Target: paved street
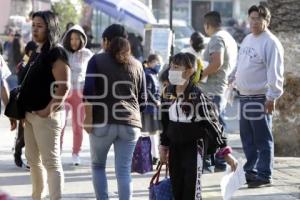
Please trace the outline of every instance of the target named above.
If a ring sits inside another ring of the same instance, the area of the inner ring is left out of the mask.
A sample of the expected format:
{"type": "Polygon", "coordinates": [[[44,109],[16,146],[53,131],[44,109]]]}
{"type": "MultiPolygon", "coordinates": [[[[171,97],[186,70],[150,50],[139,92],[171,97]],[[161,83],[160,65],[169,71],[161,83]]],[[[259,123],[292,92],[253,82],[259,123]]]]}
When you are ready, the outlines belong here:
{"type": "MultiPolygon", "coordinates": [[[[238,191],[235,195],[234,200],[300,200],[300,158],[275,158],[274,187],[255,189],[249,189],[245,186],[238,191]]],[[[13,162],[12,149],[15,133],[9,132],[9,121],[1,115],[0,120],[0,188],[9,193],[18,199],[30,199],[31,188],[30,181],[29,172],[24,169],[17,168],[13,162]]],[[[95,199],[91,177],[90,162],[87,133],[85,134],[83,146],[83,150],[81,156],[83,162],[81,166],[75,167],[71,165],[71,152],[72,136],[71,127],[68,125],[65,135],[65,142],[62,155],[63,164],[65,175],[65,182],[64,199],[95,199]]],[[[204,189],[203,191],[205,200],[221,200],[221,196],[219,184],[223,173],[216,173],[212,174],[204,175],[203,179],[204,189]]],[[[148,187],[150,179],[153,173],[150,173],[145,175],[133,174],[133,178],[134,200],[148,200],[148,187]]],[[[116,179],[114,174],[113,151],[110,151],[108,161],[108,174],[110,195],[111,199],[118,199],[116,179]]],[[[236,157],[243,157],[239,136],[237,133],[229,135],[230,139],[230,143],[234,148],[236,157]]],[[[237,131],[235,126],[231,125],[230,129],[233,133],[237,131]]]]}

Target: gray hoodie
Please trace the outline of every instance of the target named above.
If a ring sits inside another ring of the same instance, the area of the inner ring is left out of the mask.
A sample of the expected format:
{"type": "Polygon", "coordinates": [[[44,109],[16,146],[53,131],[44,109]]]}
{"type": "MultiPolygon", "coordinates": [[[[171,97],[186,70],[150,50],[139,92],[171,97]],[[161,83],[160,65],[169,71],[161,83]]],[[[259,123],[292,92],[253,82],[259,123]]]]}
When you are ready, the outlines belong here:
{"type": "Polygon", "coordinates": [[[87,37],[82,27],[78,25],[75,25],[69,29],[65,34],[63,40],[63,44],[69,34],[74,30],[79,32],[83,35],[84,39],[84,43],[83,48],[82,48],[77,51],[73,52],[67,51],[68,53],[69,62],[71,71],[71,77],[72,89],[82,89],[84,84],[86,71],[88,62],[92,56],[93,54],[89,49],[85,48],[85,47],[87,43],[87,37]]]}
{"type": "Polygon", "coordinates": [[[284,79],[283,75],[284,71],[284,50],[280,42],[276,36],[272,34],[269,30],[267,30],[258,36],[254,36],[253,34],[249,34],[243,41],[240,48],[239,53],[237,66],[236,79],[237,88],[242,95],[250,95],[265,94],[268,100],[274,100],[278,98],[282,95],[283,91],[283,83],[284,79]]]}

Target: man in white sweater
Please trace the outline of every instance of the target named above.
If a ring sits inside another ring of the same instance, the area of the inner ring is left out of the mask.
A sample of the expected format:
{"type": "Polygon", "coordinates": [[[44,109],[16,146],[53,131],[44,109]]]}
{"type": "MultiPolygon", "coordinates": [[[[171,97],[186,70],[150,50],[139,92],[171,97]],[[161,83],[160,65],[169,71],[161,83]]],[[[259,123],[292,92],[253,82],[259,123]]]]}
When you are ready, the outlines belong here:
{"type": "Polygon", "coordinates": [[[240,93],[240,104],[241,108],[240,125],[240,133],[244,151],[247,161],[244,166],[248,187],[253,188],[265,186],[270,186],[272,182],[272,173],[274,153],[274,145],[272,133],[272,114],[275,108],[275,101],[283,94],[284,50],[279,40],[267,28],[269,24],[271,16],[270,12],[267,7],[261,6],[252,6],[248,11],[251,33],[242,42],[238,57],[236,77],[236,82],[237,88],[240,93]]]}

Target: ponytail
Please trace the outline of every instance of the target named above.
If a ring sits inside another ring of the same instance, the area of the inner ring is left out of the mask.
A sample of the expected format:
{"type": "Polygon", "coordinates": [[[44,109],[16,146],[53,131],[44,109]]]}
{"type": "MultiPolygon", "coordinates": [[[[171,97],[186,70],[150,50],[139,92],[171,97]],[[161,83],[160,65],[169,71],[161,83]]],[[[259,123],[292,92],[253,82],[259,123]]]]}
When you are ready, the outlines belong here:
{"type": "Polygon", "coordinates": [[[124,38],[120,37],[115,37],[111,42],[109,46],[108,52],[111,54],[116,61],[117,63],[121,64],[126,65],[130,64],[131,52],[130,48],[130,44],[128,40],[124,38]]]}

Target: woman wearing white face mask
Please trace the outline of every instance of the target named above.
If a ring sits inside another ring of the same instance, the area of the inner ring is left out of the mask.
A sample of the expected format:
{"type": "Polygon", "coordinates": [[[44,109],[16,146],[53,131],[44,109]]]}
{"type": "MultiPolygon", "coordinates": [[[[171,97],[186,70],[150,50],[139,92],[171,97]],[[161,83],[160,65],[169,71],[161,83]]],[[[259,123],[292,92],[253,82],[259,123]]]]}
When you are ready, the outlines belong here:
{"type": "Polygon", "coordinates": [[[159,55],[155,54],[150,54],[144,66],[144,71],[146,79],[147,95],[148,100],[142,113],[142,132],[145,132],[150,135],[151,143],[151,153],[153,160],[152,159],[153,165],[157,163],[159,156],[158,148],[159,144],[159,132],[161,128],[160,122],[158,119],[158,112],[160,104],[161,104],[160,99],[161,92],[158,78],[158,74],[160,70],[161,66],[161,59],[159,55]]]}
{"type": "Polygon", "coordinates": [[[201,184],[198,185],[202,170],[202,160],[203,154],[209,153],[213,153],[218,149],[218,154],[226,160],[233,170],[237,168],[237,163],[235,159],[231,154],[232,150],[226,143],[226,138],[223,134],[223,129],[218,120],[218,114],[213,104],[193,82],[197,65],[195,56],[189,53],[179,53],[172,58],[169,74],[169,78],[170,84],[164,92],[162,100],[162,117],[163,131],[161,135],[160,156],[161,163],[169,163],[170,174],[172,189],[175,200],[188,200],[201,199],[201,184]]]}

